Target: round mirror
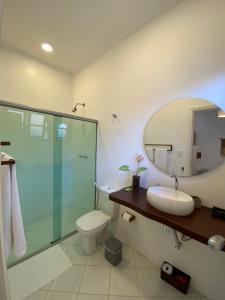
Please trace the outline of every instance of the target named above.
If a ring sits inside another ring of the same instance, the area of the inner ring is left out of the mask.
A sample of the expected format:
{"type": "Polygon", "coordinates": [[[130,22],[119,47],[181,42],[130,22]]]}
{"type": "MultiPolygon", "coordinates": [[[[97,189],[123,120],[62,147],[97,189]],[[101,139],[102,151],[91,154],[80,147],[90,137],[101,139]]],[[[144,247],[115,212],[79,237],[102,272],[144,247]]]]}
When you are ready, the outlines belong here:
{"type": "Polygon", "coordinates": [[[154,114],[147,123],[144,134],[144,144],[146,153],[148,157],[156,167],[170,175],[183,176],[191,176],[201,174],[211,170],[224,161],[225,155],[225,112],[209,101],[195,98],[191,98],[173,101],[163,107],[154,114]]]}

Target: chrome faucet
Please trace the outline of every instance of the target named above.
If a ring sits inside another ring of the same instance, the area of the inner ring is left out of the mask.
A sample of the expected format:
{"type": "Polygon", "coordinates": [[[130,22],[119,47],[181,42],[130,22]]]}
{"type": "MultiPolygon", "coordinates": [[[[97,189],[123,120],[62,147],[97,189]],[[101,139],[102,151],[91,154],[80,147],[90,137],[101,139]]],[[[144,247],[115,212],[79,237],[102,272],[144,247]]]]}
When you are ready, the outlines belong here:
{"type": "Polygon", "coordinates": [[[170,176],[175,179],[175,190],[178,190],[178,179],[176,175],[174,174],[170,176]]]}

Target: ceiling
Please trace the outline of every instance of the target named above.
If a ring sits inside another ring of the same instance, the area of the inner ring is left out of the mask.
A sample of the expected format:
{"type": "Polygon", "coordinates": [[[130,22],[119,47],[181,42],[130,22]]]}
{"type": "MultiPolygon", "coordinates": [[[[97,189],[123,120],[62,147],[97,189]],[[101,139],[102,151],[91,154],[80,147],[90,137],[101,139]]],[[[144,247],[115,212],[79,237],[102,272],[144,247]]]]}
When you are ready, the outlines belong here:
{"type": "Polygon", "coordinates": [[[63,70],[74,74],[109,50],[123,39],[153,18],[182,1],[180,0],[18,0],[5,0],[3,10],[3,15],[1,31],[2,44],[15,49],[63,70]],[[44,53],[40,46],[41,42],[48,42],[54,46],[54,53],[48,54],[44,53]]]}

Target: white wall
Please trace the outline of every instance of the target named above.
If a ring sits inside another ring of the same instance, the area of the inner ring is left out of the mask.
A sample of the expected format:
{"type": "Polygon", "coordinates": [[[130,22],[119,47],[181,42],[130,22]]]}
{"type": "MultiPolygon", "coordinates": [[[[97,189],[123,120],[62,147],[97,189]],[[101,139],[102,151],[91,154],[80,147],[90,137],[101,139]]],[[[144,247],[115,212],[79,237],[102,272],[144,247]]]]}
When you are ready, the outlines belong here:
{"type": "MultiPolygon", "coordinates": [[[[6,275],[7,269],[6,262],[4,256],[3,250],[2,233],[2,219],[0,222],[0,299],[4,299],[8,300],[10,299],[8,282],[7,273],[6,275]]],[[[1,16],[2,10],[3,0],[0,0],[0,18],[1,16]]],[[[0,184],[0,203],[1,203],[2,191],[2,188],[0,184]]],[[[0,205],[0,217],[2,214],[2,209],[1,204],[0,205]]],[[[1,169],[0,171],[0,183],[1,181],[1,169]]]]}
{"type": "MultiPolygon", "coordinates": [[[[9,300],[10,298],[9,291],[7,274],[6,273],[7,271],[6,262],[4,258],[3,244],[2,237],[3,236],[2,231],[2,218],[0,221],[0,270],[1,268],[0,277],[0,299],[4,299],[9,300]]],[[[0,0],[0,15],[1,17],[2,10],[3,0],[0,0]]],[[[1,183],[0,185],[0,203],[1,203],[2,191],[1,187],[1,183]]],[[[2,209],[1,204],[0,205],[0,215],[2,215],[2,209]]],[[[1,180],[1,169],[0,171],[0,182],[1,180]]]]}
{"type": "MultiPolygon", "coordinates": [[[[102,183],[107,183],[124,186],[130,183],[130,177],[117,170],[121,164],[132,162],[136,153],[143,152],[143,134],[145,126],[150,116],[163,105],[172,100],[187,97],[193,97],[209,99],[225,110],[225,54],[225,0],[188,0],[156,19],[147,26],[121,43],[103,57],[78,74],[74,79],[74,103],[81,99],[86,101],[85,112],[87,116],[99,119],[98,180],[102,183]],[[111,115],[115,111],[119,116],[118,121],[113,121],[111,115]]],[[[208,247],[195,241],[187,242],[181,251],[175,250],[171,237],[162,233],[161,225],[136,214],[138,220],[129,225],[118,222],[117,235],[136,247],[144,254],[157,263],[167,259],[191,275],[193,279],[192,285],[215,300],[224,300],[225,288],[224,284],[225,272],[225,253],[216,253],[209,251],[208,247]]],[[[193,178],[184,178],[179,180],[180,189],[192,194],[196,194],[202,198],[204,204],[210,206],[217,205],[225,208],[225,192],[224,177],[225,165],[209,173],[193,178]]],[[[159,182],[163,185],[174,185],[174,181],[154,168],[151,164],[145,161],[149,171],[142,175],[142,185],[149,186],[159,182]]]]}
{"type": "Polygon", "coordinates": [[[72,88],[72,77],[68,74],[60,71],[36,60],[20,54],[8,49],[0,48],[0,99],[3,100],[14,102],[37,108],[41,108],[63,112],[71,112],[72,88]]]}

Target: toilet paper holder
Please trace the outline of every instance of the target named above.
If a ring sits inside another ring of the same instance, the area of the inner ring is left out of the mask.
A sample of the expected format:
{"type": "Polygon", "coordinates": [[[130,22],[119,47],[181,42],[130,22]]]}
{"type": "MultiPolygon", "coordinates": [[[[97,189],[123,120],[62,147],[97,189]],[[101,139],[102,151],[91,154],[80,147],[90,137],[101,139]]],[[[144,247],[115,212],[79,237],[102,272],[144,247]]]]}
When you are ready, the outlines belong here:
{"type": "Polygon", "coordinates": [[[135,216],[132,214],[126,211],[125,211],[121,216],[123,220],[128,221],[126,222],[131,222],[135,220],[135,216]]]}

